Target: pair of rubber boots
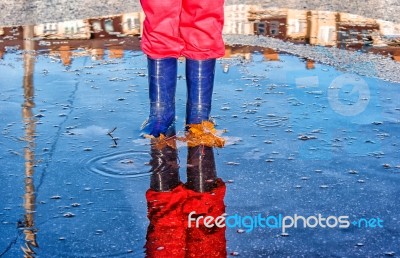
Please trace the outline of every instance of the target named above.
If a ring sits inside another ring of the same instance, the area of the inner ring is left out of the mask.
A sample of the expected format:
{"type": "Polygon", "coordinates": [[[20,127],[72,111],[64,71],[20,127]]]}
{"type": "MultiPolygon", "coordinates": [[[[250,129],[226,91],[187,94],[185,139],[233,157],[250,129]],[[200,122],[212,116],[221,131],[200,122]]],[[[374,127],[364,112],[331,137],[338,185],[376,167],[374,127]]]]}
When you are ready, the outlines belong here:
{"type": "MultiPolygon", "coordinates": [[[[153,59],[148,57],[149,90],[150,106],[150,113],[149,117],[142,126],[142,134],[146,134],[158,137],[162,134],[167,136],[171,136],[175,134],[175,96],[177,80],[177,58],[171,58],[153,59]]],[[[203,121],[209,120],[213,89],[216,59],[196,60],[186,58],[186,71],[187,93],[186,116],[186,124],[199,124],[203,121]]]]}

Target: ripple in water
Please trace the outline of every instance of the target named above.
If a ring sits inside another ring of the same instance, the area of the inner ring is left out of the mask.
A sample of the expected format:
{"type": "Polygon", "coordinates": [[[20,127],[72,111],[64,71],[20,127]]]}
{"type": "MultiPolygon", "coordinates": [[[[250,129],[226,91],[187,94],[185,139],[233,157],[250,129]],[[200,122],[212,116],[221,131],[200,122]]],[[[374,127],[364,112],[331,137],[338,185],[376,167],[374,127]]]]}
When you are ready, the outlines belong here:
{"type": "Polygon", "coordinates": [[[147,152],[136,151],[130,150],[130,151],[107,154],[101,156],[95,157],[87,161],[85,165],[86,170],[103,176],[115,178],[133,178],[147,176],[151,174],[150,168],[148,167],[148,163],[151,157],[147,152]]]}
{"type": "Polygon", "coordinates": [[[286,121],[288,120],[288,117],[281,117],[273,114],[269,114],[266,118],[261,118],[256,120],[255,123],[257,126],[264,127],[277,127],[284,126],[286,121]]]}

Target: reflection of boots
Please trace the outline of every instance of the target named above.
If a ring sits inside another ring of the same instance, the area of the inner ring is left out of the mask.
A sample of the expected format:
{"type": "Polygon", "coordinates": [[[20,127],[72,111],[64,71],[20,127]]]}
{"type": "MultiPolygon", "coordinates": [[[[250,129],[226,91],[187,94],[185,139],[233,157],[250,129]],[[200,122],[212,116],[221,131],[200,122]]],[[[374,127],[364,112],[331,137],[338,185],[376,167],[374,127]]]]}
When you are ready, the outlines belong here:
{"type": "MultiPolygon", "coordinates": [[[[224,214],[225,210],[224,198],[226,188],[224,183],[221,179],[217,178],[213,149],[209,147],[202,146],[188,147],[188,162],[187,175],[188,181],[185,185],[187,189],[187,199],[183,206],[183,212],[186,223],[189,223],[188,218],[189,214],[194,212],[193,218],[199,218],[198,228],[195,223],[187,224],[186,239],[186,257],[191,258],[222,258],[227,256],[226,249],[225,227],[220,228],[215,225],[211,227],[207,227],[204,222],[204,217],[211,216],[215,219],[224,214]]],[[[215,224],[215,220],[211,221],[215,224]]]]}
{"type": "Polygon", "coordinates": [[[213,148],[205,146],[200,145],[195,147],[188,147],[188,156],[187,165],[188,163],[187,172],[187,181],[186,186],[190,189],[197,192],[210,192],[216,185],[216,181],[217,177],[216,172],[214,156],[213,152],[213,148]]]}
{"type": "Polygon", "coordinates": [[[152,144],[151,155],[152,158],[150,162],[152,175],[150,181],[150,188],[146,193],[148,212],[149,225],[147,231],[146,242],[145,246],[146,250],[146,257],[151,258],[156,258],[185,257],[185,242],[186,234],[183,214],[182,213],[182,203],[187,199],[187,194],[179,179],[179,169],[177,159],[177,150],[168,145],[161,149],[152,144]]]}
{"type": "Polygon", "coordinates": [[[187,91],[186,119],[186,124],[198,124],[205,120],[209,120],[209,114],[210,116],[212,97],[214,80],[215,68],[216,59],[199,60],[195,60],[187,58],[186,61],[186,69],[187,91]]]}
{"type": "Polygon", "coordinates": [[[159,149],[157,145],[152,145],[151,154],[152,158],[150,162],[152,172],[150,182],[150,188],[155,191],[162,192],[169,191],[176,187],[176,186],[180,184],[179,175],[179,168],[177,154],[177,150],[169,145],[165,145],[162,149],[159,149]]]}
{"type": "Polygon", "coordinates": [[[174,122],[175,116],[175,95],[177,79],[177,58],[171,58],[153,59],[149,57],[148,58],[149,87],[150,107],[150,114],[148,119],[142,124],[142,133],[157,137],[161,134],[168,134],[174,122]]]}

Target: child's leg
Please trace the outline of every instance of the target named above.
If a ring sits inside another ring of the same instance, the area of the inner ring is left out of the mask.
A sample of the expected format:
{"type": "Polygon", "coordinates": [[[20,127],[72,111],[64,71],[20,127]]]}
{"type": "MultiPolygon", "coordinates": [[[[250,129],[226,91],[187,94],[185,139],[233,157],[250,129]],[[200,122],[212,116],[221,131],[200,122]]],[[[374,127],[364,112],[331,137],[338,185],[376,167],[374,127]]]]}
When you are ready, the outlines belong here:
{"type": "Polygon", "coordinates": [[[182,11],[180,18],[180,30],[182,39],[186,42],[181,54],[186,57],[186,77],[188,94],[186,112],[186,124],[198,124],[209,119],[211,107],[214,79],[215,59],[224,55],[225,51],[222,36],[223,23],[224,19],[223,4],[223,0],[183,0],[182,11]]]}
{"type": "Polygon", "coordinates": [[[202,60],[223,57],[225,52],[222,34],[224,19],[224,12],[223,10],[224,0],[182,0],[182,12],[180,15],[180,29],[181,37],[185,42],[185,46],[182,51],[182,55],[188,58],[196,60],[202,60]]]}
{"type": "Polygon", "coordinates": [[[148,57],[148,81],[149,87],[150,113],[148,119],[142,124],[142,134],[151,135],[158,138],[161,133],[169,137],[175,134],[174,122],[175,118],[175,95],[177,80],[177,58],[163,58],[155,59],[148,57]]]}
{"type": "Polygon", "coordinates": [[[142,37],[141,45],[143,52],[154,59],[170,57],[178,58],[181,54],[181,52],[184,47],[184,42],[181,38],[179,29],[180,17],[182,6],[182,0],[141,0],[141,4],[146,17],[144,21],[144,29],[142,37]]]}
{"type": "Polygon", "coordinates": [[[175,130],[172,130],[175,117],[175,94],[177,75],[177,58],[181,55],[181,51],[184,46],[184,41],[180,38],[179,25],[179,18],[181,11],[181,0],[141,0],[142,7],[146,15],[142,40],[141,44],[143,52],[148,56],[149,93],[150,103],[150,112],[149,117],[142,126],[142,130],[143,134],[148,134],[157,137],[161,134],[173,134],[175,130]]]}

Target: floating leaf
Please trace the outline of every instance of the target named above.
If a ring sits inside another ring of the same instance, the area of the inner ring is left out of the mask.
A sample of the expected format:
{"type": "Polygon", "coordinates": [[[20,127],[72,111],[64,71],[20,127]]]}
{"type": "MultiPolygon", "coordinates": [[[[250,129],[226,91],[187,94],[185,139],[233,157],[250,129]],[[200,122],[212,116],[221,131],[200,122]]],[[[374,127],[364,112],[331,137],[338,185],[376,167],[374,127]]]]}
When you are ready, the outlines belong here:
{"type": "Polygon", "coordinates": [[[204,121],[200,124],[189,124],[188,127],[189,127],[188,131],[185,135],[185,137],[181,137],[178,139],[188,143],[188,147],[192,147],[202,145],[210,147],[217,147],[222,148],[225,144],[225,139],[217,135],[217,131],[214,127],[213,123],[208,121],[204,121]]]}
{"type": "Polygon", "coordinates": [[[175,149],[177,148],[176,143],[176,137],[174,136],[170,137],[166,137],[164,134],[160,134],[160,136],[159,137],[155,137],[147,134],[143,137],[151,139],[151,145],[155,148],[161,150],[167,147],[169,147],[175,149]]]}

